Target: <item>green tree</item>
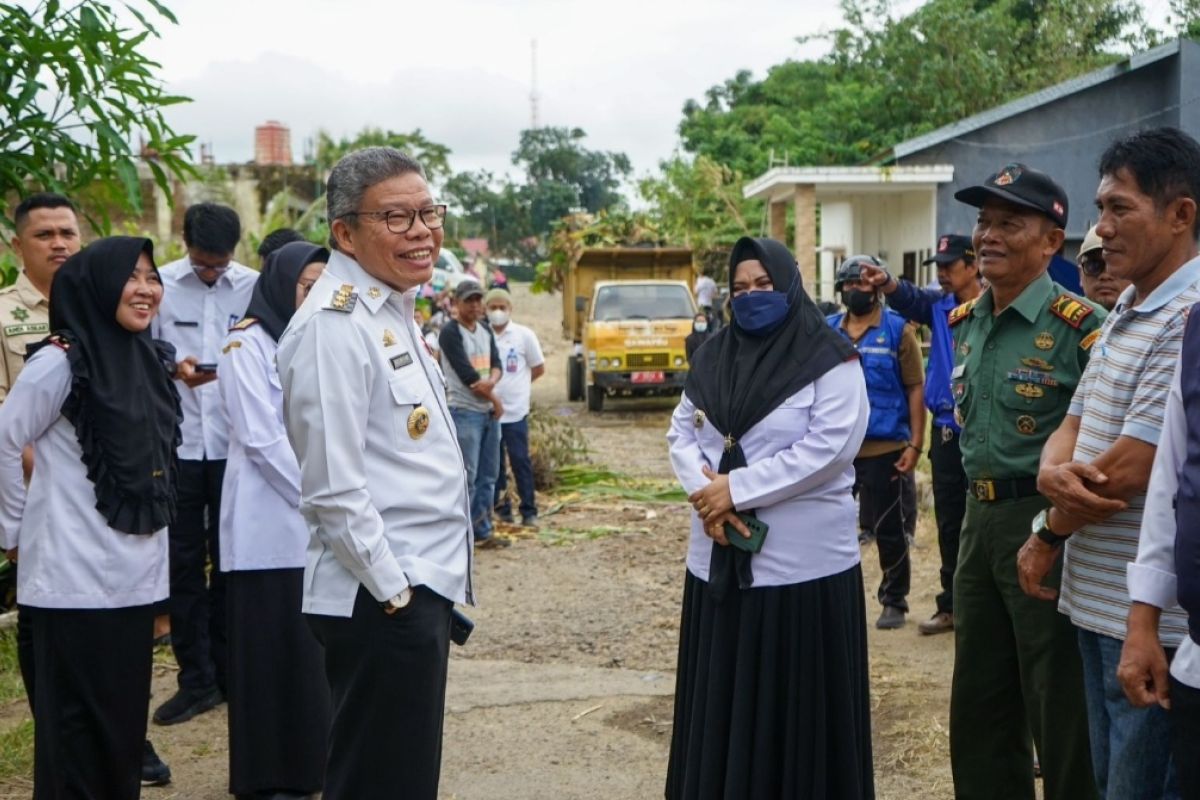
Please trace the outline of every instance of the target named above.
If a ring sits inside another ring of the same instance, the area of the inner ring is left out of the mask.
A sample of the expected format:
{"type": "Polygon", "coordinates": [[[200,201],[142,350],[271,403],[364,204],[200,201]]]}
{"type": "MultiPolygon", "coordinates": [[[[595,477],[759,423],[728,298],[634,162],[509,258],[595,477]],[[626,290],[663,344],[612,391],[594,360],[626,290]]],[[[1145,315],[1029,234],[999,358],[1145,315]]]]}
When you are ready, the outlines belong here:
{"type": "Polygon", "coordinates": [[[402,151],[419,161],[425,169],[426,175],[431,183],[439,183],[450,175],[449,156],[451,152],[448,146],[428,140],[419,127],[410,133],[401,133],[376,127],[367,127],[351,138],[343,138],[336,141],[325,131],[319,131],[317,136],[316,159],[318,164],[329,167],[349,152],[369,146],[390,146],[402,151]]]}
{"type": "Polygon", "coordinates": [[[622,205],[619,189],[622,181],[631,175],[633,169],[626,154],[591,150],[582,145],[587,134],[580,128],[546,127],[522,131],[518,146],[512,157],[513,164],[524,168],[527,181],[522,191],[530,207],[530,217],[534,232],[544,235],[549,231],[552,223],[578,208],[594,213],[622,205]]]}
{"type": "Polygon", "coordinates": [[[508,181],[497,181],[492,173],[483,170],[476,172],[464,172],[456,174],[446,181],[444,193],[453,206],[456,218],[449,224],[456,238],[483,237],[488,239],[492,250],[497,255],[515,258],[525,261],[531,260],[534,247],[529,241],[533,236],[528,203],[523,196],[522,188],[508,181]]]}
{"type": "Polygon", "coordinates": [[[54,0],[44,0],[31,8],[0,2],[0,197],[21,196],[40,188],[70,194],[86,191],[99,217],[88,217],[97,230],[108,230],[110,207],[140,213],[143,201],[137,166],[141,155],[130,144],[136,136],[143,136],[147,164],[159,186],[170,198],[169,173],[182,178],[192,173],[186,158],[193,136],[177,135],[163,118],[163,108],[189,100],[167,94],[154,72],[160,67],[140,51],[147,38],[160,35],[152,20],[159,18],[178,23],[167,7],[156,1],[122,3],[137,22],[126,28],[109,3],[87,0],[64,4],[54,0]]]}

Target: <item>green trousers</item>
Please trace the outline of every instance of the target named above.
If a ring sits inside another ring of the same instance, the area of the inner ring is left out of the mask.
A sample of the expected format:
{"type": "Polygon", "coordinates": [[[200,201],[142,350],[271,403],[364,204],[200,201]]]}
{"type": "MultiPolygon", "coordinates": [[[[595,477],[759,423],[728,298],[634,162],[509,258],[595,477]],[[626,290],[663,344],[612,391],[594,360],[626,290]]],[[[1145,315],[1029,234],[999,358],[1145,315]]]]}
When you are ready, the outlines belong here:
{"type": "MultiPolygon", "coordinates": [[[[1082,674],[1076,634],[1068,618],[1057,611],[1057,603],[1036,600],[1025,595],[1017,582],[1016,554],[1030,534],[1032,518],[1048,504],[1042,496],[987,503],[968,498],[954,583],[955,650],[950,719],[951,758],[956,800],[1035,800],[1031,735],[1043,772],[1045,800],[1097,800],[1092,775],[1082,674]]],[[[1062,562],[1043,583],[1058,588],[1062,562]]]]}

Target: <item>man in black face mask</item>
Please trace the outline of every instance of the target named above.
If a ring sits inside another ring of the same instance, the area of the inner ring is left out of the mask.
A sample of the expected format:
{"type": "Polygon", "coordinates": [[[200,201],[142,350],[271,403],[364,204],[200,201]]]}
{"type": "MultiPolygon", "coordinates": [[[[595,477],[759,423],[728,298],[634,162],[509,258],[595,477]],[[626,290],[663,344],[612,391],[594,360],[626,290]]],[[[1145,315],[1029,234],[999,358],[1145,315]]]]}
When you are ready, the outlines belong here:
{"type": "Polygon", "coordinates": [[[858,350],[866,381],[870,407],[867,434],[855,461],[855,490],[865,522],[877,541],[882,577],[877,597],[884,608],[875,627],[890,630],[904,626],[911,573],[905,529],[902,495],[905,478],[912,472],[922,449],[925,426],[925,410],[923,398],[924,370],[917,338],[901,316],[883,307],[877,288],[860,280],[862,265],[883,266],[873,256],[861,255],[848,258],[839,268],[835,284],[849,313],[829,315],[827,322],[849,340],[858,350]]]}

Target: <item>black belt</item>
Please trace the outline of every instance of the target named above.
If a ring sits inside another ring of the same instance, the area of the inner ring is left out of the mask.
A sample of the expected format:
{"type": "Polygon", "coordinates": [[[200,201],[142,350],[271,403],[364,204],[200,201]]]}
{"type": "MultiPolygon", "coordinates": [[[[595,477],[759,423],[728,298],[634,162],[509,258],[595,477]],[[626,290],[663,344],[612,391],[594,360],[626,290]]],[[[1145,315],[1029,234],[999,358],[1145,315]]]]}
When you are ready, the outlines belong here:
{"type": "Polygon", "coordinates": [[[977,500],[981,502],[990,502],[1034,496],[1038,494],[1036,477],[1025,477],[1012,479],[981,480],[969,479],[969,486],[970,494],[977,500]]]}

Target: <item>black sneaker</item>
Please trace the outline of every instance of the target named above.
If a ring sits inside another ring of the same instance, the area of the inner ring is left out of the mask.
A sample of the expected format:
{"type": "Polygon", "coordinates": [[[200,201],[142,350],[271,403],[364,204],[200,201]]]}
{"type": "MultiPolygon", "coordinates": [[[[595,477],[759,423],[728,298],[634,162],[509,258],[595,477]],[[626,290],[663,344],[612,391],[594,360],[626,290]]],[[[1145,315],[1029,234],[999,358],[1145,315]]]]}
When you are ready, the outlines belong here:
{"type": "Polygon", "coordinates": [[[157,755],[148,738],[145,742],[141,774],[141,781],[143,786],[165,786],[171,782],[171,770],[157,755]]]}
{"type": "Polygon", "coordinates": [[[898,629],[904,627],[906,614],[903,610],[894,606],[885,606],[881,614],[876,623],[876,628],[885,630],[892,629],[898,629]]]}
{"type": "Polygon", "coordinates": [[[165,702],[154,712],[153,719],[154,723],[161,725],[173,725],[187,721],[199,714],[210,710],[225,700],[219,689],[215,688],[206,691],[196,692],[189,690],[181,689],[171,698],[165,702]]]}

